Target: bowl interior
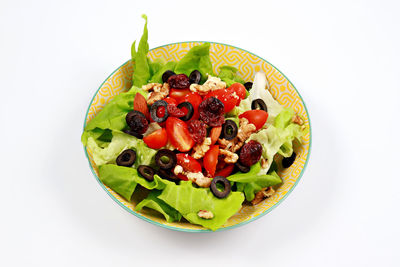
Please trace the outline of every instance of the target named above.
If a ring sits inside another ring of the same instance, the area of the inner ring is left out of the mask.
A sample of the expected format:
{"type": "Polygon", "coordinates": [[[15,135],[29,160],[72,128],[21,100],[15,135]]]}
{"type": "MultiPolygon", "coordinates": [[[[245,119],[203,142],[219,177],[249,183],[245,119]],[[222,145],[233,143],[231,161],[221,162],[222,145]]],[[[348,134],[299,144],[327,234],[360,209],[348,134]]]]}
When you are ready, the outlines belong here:
{"type": "MultiPolygon", "coordinates": [[[[272,95],[284,106],[293,108],[296,112],[304,118],[306,125],[310,130],[303,139],[302,144],[295,145],[295,150],[298,155],[294,163],[291,167],[280,172],[279,174],[283,180],[283,184],[279,187],[273,196],[254,206],[243,206],[241,210],[227,221],[227,223],[220,229],[226,229],[247,223],[262,215],[267,213],[280,203],[294,187],[301,177],[308,159],[310,147],[311,132],[308,114],[304,102],[293,85],[281,72],[268,62],[261,58],[247,51],[229,45],[217,43],[211,43],[210,53],[214,69],[214,72],[218,73],[219,67],[225,65],[235,66],[245,81],[252,81],[256,71],[262,71],[266,73],[272,95]]],[[[131,62],[127,61],[107,78],[100,87],[93,98],[89,106],[85,120],[85,124],[89,121],[116,95],[122,92],[129,90],[132,84],[131,77],[133,72],[131,62]]],[[[176,230],[196,232],[203,231],[209,231],[202,227],[185,222],[181,222],[169,223],[165,221],[161,214],[145,209],[140,212],[135,211],[134,208],[140,198],[140,194],[129,202],[109,188],[101,183],[98,177],[98,171],[95,165],[90,151],[85,149],[93,173],[100,184],[113,199],[124,208],[133,214],[152,223],[168,228],[176,230]]],[[[191,47],[201,44],[203,42],[183,42],[163,46],[152,49],[149,53],[149,57],[153,60],[157,58],[163,58],[168,61],[181,59],[191,47]]]]}

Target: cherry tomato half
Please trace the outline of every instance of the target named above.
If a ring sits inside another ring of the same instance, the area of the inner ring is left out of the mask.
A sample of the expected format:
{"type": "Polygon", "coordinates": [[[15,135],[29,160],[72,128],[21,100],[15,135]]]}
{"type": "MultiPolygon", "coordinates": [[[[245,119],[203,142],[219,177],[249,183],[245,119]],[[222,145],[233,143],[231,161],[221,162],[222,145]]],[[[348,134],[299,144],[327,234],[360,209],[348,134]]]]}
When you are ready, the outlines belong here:
{"type": "Polygon", "coordinates": [[[170,89],[169,96],[177,101],[177,103],[181,103],[185,96],[191,92],[189,89],[170,89]]]}
{"type": "Polygon", "coordinates": [[[241,100],[246,98],[246,90],[243,84],[239,83],[234,83],[227,89],[231,91],[231,92],[235,92],[236,94],[239,98],[237,101],[236,106],[238,106],[239,105],[241,100]]]}
{"type": "Polygon", "coordinates": [[[186,152],[190,150],[194,145],[195,143],[191,137],[186,123],[179,119],[174,117],[168,117],[167,121],[166,122],[166,128],[168,136],[168,138],[173,146],[177,148],[178,150],[182,152],[186,152]]]}
{"type": "Polygon", "coordinates": [[[206,153],[203,159],[204,168],[207,170],[210,175],[214,176],[216,168],[217,163],[218,161],[219,147],[218,145],[214,145],[210,147],[210,148],[206,153]]]}
{"type": "Polygon", "coordinates": [[[263,126],[267,120],[268,116],[268,113],[262,110],[249,110],[239,115],[239,118],[245,118],[251,123],[255,125],[257,130],[263,127],[263,126]]]}
{"type": "Polygon", "coordinates": [[[162,128],[160,129],[155,131],[147,136],[143,138],[143,140],[149,148],[156,149],[160,149],[160,148],[165,146],[166,145],[168,140],[167,133],[166,129],[162,128]]]}
{"type": "Polygon", "coordinates": [[[240,100],[239,97],[234,95],[230,90],[226,89],[220,89],[209,92],[204,99],[206,99],[210,97],[215,97],[221,101],[224,105],[225,113],[226,113],[232,110],[235,106],[238,100],[240,100]]]}

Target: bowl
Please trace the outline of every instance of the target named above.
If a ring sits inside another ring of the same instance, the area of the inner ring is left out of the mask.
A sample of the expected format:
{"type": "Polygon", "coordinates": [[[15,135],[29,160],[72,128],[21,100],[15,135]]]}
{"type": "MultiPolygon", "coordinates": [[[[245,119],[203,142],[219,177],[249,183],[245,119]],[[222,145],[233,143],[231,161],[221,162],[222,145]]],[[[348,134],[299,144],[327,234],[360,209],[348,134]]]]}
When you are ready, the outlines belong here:
{"type": "MultiPolygon", "coordinates": [[[[305,124],[309,129],[308,133],[304,136],[302,144],[298,144],[295,148],[297,155],[295,162],[288,168],[278,173],[284,181],[273,196],[254,206],[243,205],[240,211],[229,219],[224,226],[217,230],[231,229],[246,224],[267,214],[281,203],[298,184],[305,170],[309,158],[311,145],[311,130],[309,117],[305,103],[296,89],[286,76],[270,63],[257,55],[237,47],[220,43],[209,42],[211,58],[214,70],[217,74],[220,66],[227,65],[235,66],[245,81],[252,81],[256,71],[264,71],[270,84],[270,90],[275,99],[284,106],[293,108],[296,112],[304,118],[305,124]]],[[[132,85],[131,77],[133,72],[131,61],[129,60],[113,71],[100,86],[90,102],[85,118],[84,126],[116,95],[130,89],[132,85]]],[[[188,232],[207,232],[211,231],[198,225],[194,225],[187,222],[176,222],[170,223],[166,222],[162,215],[150,210],[144,209],[138,213],[134,209],[139,200],[133,199],[130,203],[101,182],[98,175],[98,170],[88,149],[84,148],[89,164],[94,176],[102,187],[116,203],[132,214],[146,221],[169,229],[188,232]]],[[[163,58],[168,61],[181,59],[189,49],[205,42],[181,42],[160,46],[150,50],[148,56],[153,60],[157,58],[163,58]]]]}

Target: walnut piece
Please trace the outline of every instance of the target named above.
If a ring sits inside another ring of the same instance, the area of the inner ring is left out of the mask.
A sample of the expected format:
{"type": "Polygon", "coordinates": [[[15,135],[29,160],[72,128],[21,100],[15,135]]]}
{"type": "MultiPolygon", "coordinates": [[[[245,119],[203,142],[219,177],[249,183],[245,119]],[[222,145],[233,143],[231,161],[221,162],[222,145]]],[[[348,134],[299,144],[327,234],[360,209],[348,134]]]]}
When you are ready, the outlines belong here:
{"type": "Polygon", "coordinates": [[[225,156],[224,161],[227,163],[236,163],[239,158],[239,156],[235,153],[232,152],[228,150],[223,149],[219,149],[220,154],[225,156]]]}
{"type": "Polygon", "coordinates": [[[303,125],[304,123],[303,119],[299,116],[297,115],[295,115],[294,117],[293,115],[292,122],[299,125],[303,125]]]}
{"type": "Polygon", "coordinates": [[[169,84],[167,83],[162,84],[156,83],[152,83],[142,86],[142,89],[148,91],[152,90],[152,92],[150,92],[147,102],[148,105],[152,105],[155,102],[159,100],[161,100],[168,96],[169,92],[169,84]]]}
{"type": "Polygon", "coordinates": [[[261,167],[264,169],[266,169],[269,165],[268,161],[266,159],[262,158],[261,161],[261,167]]]}
{"type": "Polygon", "coordinates": [[[209,178],[204,176],[203,173],[199,172],[195,173],[191,172],[187,172],[189,173],[186,173],[187,178],[198,185],[199,186],[205,188],[210,187],[210,186],[212,179],[209,178]]]}
{"type": "Polygon", "coordinates": [[[194,152],[192,155],[193,158],[197,159],[201,159],[210,148],[211,143],[211,139],[212,138],[208,137],[204,139],[204,141],[200,144],[198,144],[193,147],[194,152]]]}
{"type": "Polygon", "coordinates": [[[200,210],[197,215],[201,218],[206,219],[212,219],[214,216],[212,212],[210,211],[204,210],[200,210]]]}
{"type": "Polygon", "coordinates": [[[241,118],[239,122],[239,127],[237,136],[233,139],[232,140],[220,139],[218,141],[221,146],[222,149],[228,150],[232,152],[236,152],[238,150],[243,146],[245,141],[249,138],[252,133],[256,132],[256,126],[253,124],[249,123],[249,121],[245,118],[241,118]]]}
{"type": "Polygon", "coordinates": [[[192,84],[190,85],[190,89],[192,92],[196,92],[200,94],[201,95],[206,95],[208,92],[219,89],[225,89],[226,87],[226,83],[222,81],[221,80],[220,78],[211,76],[212,75],[208,75],[208,78],[206,82],[202,85],[196,84],[192,84]]]}
{"type": "Polygon", "coordinates": [[[264,199],[270,197],[274,194],[275,190],[270,186],[271,187],[264,188],[260,190],[260,191],[256,193],[255,198],[251,201],[252,205],[255,205],[259,203],[264,199]]]}

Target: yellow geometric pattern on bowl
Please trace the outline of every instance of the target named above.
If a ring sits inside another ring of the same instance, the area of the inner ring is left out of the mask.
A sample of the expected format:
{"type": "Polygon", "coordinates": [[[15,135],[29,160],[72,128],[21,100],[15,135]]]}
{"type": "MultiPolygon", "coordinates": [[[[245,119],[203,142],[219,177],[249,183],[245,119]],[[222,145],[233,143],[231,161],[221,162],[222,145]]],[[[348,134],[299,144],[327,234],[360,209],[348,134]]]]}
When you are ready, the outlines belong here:
{"type": "MultiPolygon", "coordinates": [[[[273,66],[261,58],[244,50],[229,45],[216,43],[211,43],[210,51],[214,72],[218,73],[219,67],[225,65],[235,66],[239,71],[241,77],[246,81],[252,81],[256,71],[262,71],[266,73],[270,86],[270,90],[275,99],[284,106],[293,108],[296,112],[304,118],[305,124],[309,129],[309,120],[305,106],[301,98],[289,80],[273,66]]],[[[291,189],[299,178],[307,159],[310,147],[310,133],[307,133],[303,139],[302,145],[296,148],[297,158],[293,165],[289,168],[282,171],[280,175],[283,180],[283,184],[279,187],[273,196],[254,206],[243,206],[239,212],[230,218],[222,228],[229,227],[247,222],[260,215],[267,212],[283,198],[291,189]]],[[[133,71],[130,60],[118,69],[102,84],[90,105],[86,122],[90,121],[114,96],[129,89],[132,84],[131,79],[133,71]]],[[[167,223],[161,215],[144,209],[140,212],[136,212],[134,208],[137,203],[127,201],[112,190],[106,187],[109,192],[123,205],[131,211],[144,217],[154,222],[179,230],[203,230],[203,227],[184,222],[167,223]]],[[[148,56],[153,60],[157,58],[163,58],[167,61],[176,61],[181,59],[191,47],[201,44],[203,42],[185,42],[183,43],[170,44],[150,50],[148,56]]],[[[98,177],[98,171],[94,163],[91,153],[87,150],[90,163],[98,177]]]]}

